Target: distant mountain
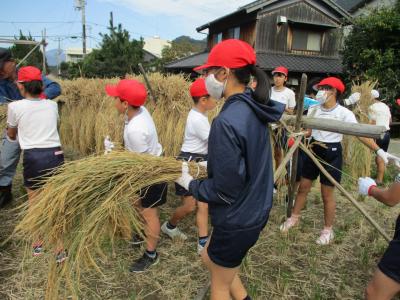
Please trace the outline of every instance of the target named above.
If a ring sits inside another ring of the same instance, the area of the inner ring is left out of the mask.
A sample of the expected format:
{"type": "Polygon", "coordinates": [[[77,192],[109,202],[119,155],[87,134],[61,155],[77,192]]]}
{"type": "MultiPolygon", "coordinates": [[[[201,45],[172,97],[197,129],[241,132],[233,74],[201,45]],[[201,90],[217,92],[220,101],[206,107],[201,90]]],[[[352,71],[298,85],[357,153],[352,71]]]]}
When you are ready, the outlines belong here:
{"type": "MultiPolygon", "coordinates": [[[[46,55],[47,63],[49,66],[57,66],[57,61],[58,49],[54,49],[46,51],[46,55]]],[[[62,49],[61,51],[60,58],[60,63],[65,61],[65,53],[62,49]]]]}
{"type": "Polygon", "coordinates": [[[201,50],[199,51],[206,49],[207,45],[207,41],[206,38],[202,40],[197,40],[192,38],[188,36],[179,36],[173,40],[173,42],[180,43],[188,43],[192,44],[195,48],[201,50]]]}

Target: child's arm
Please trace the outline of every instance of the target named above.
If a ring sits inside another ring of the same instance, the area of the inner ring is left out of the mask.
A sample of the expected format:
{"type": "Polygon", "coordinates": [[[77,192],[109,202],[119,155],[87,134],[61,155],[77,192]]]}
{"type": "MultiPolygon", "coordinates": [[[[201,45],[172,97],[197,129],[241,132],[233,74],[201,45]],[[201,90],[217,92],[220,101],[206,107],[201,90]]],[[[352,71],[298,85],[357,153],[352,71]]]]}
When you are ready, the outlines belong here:
{"type": "Polygon", "coordinates": [[[16,114],[14,110],[14,104],[16,103],[11,103],[8,105],[7,120],[7,135],[11,140],[15,140],[17,135],[17,130],[18,124],[16,114]]]}
{"type": "Polygon", "coordinates": [[[370,196],[374,197],[377,200],[388,206],[394,206],[400,202],[400,183],[396,182],[395,181],[388,189],[384,190],[380,189],[376,187],[372,187],[370,191],[370,196]]]}
{"type": "Polygon", "coordinates": [[[396,182],[392,184],[389,188],[384,190],[377,187],[376,182],[372,179],[368,177],[359,178],[358,182],[359,188],[359,193],[363,195],[368,195],[373,197],[377,200],[389,206],[394,206],[400,202],[400,182],[396,182]]]}

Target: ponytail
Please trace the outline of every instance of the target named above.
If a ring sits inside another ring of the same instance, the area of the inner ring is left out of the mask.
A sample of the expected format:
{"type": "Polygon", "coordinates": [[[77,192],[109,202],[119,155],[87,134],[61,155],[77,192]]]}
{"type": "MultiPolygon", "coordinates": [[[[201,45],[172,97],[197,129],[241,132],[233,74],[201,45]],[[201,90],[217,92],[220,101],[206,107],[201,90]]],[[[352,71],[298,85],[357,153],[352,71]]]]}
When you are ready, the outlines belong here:
{"type": "Polygon", "coordinates": [[[269,101],[270,97],[270,83],[265,72],[260,69],[254,65],[248,65],[242,68],[232,69],[239,83],[241,83],[247,86],[249,84],[251,75],[255,77],[257,84],[255,91],[253,92],[253,96],[254,100],[261,104],[265,104],[269,101]]]}
{"type": "Polygon", "coordinates": [[[253,94],[256,101],[262,104],[266,104],[269,101],[270,97],[270,83],[268,78],[264,71],[263,71],[255,65],[251,65],[250,68],[251,75],[255,77],[257,81],[257,85],[253,94]]]}

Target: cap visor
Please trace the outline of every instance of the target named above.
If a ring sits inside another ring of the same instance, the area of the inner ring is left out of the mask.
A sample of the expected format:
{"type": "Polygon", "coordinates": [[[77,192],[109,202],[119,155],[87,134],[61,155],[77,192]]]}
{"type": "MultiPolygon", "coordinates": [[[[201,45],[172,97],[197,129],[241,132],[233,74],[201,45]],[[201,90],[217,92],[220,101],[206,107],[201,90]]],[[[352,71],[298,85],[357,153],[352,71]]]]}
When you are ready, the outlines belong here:
{"type": "Polygon", "coordinates": [[[118,93],[116,87],[117,86],[110,85],[106,85],[105,90],[107,94],[108,95],[112,97],[118,97],[118,93]]]}
{"type": "Polygon", "coordinates": [[[212,66],[208,64],[204,64],[204,65],[199,66],[193,69],[195,71],[199,71],[212,67],[212,66]]]}

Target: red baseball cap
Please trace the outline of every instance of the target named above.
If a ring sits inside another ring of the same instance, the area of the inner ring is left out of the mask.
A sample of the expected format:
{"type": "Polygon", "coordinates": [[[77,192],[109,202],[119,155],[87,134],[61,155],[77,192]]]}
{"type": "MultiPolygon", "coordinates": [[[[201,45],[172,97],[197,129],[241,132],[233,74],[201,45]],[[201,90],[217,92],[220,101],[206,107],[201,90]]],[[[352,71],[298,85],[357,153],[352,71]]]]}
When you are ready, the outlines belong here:
{"type": "Polygon", "coordinates": [[[400,106],[400,98],[398,99],[396,99],[396,103],[400,106]]]}
{"type": "Polygon", "coordinates": [[[277,67],[272,71],[272,75],[276,74],[274,73],[279,73],[284,74],[287,78],[288,74],[288,69],[285,67],[283,66],[279,66],[277,67]]]}
{"type": "Polygon", "coordinates": [[[212,48],[208,56],[207,61],[204,65],[194,68],[195,71],[215,67],[240,68],[249,65],[254,65],[256,62],[256,55],[254,49],[247,43],[237,39],[228,39],[219,43],[212,48]]]}
{"type": "Polygon", "coordinates": [[[31,66],[27,66],[25,67],[21,67],[18,71],[18,76],[17,81],[20,82],[43,81],[42,80],[42,76],[41,72],[38,68],[31,66]]]}
{"type": "Polygon", "coordinates": [[[324,79],[319,83],[318,83],[317,87],[324,86],[329,86],[336,89],[337,90],[341,93],[343,93],[345,90],[345,86],[342,81],[338,78],[334,77],[328,77],[324,79]]]}
{"type": "Polygon", "coordinates": [[[147,92],[145,86],[141,83],[135,80],[131,79],[124,79],[119,81],[116,85],[106,85],[105,90],[108,95],[112,97],[117,97],[124,101],[127,101],[129,105],[136,106],[142,106],[145,102],[147,96],[147,92]]]}
{"type": "Polygon", "coordinates": [[[205,79],[201,77],[200,77],[193,82],[190,87],[190,93],[192,97],[201,97],[206,96],[209,94],[206,88],[205,81],[205,79]]]}

